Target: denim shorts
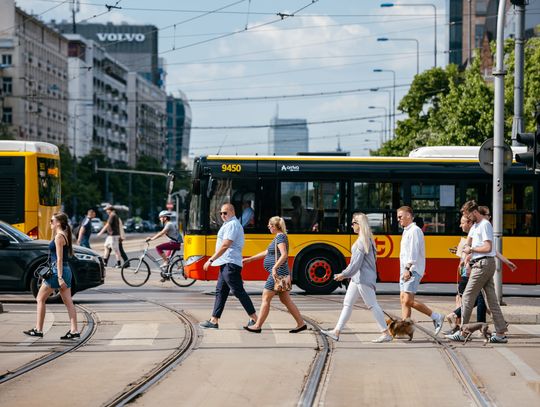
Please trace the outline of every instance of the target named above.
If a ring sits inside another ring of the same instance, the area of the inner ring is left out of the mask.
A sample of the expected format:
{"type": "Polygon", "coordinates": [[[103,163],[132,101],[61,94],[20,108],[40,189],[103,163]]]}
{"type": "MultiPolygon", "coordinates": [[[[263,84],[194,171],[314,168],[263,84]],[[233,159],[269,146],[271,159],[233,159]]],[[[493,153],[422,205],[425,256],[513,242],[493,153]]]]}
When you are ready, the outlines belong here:
{"type": "Polygon", "coordinates": [[[421,278],[417,272],[413,270],[411,278],[407,281],[405,281],[404,282],[402,274],[400,277],[400,292],[406,292],[414,294],[416,293],[419,287],[420,282],[421,278]]]}
{"type": "MultiPolygon", "coordinates": [[[[60,288],[58,281],[58,270],[55,264],[53,267],[53,276],[50,278],[42,282],[51,288],[56,289],[60,288]]],[[[63,272],[62,276],[68,288],[71,288],[72,284],[72,272],[70,268],[69,264],[63,264],[63,272]]]]}

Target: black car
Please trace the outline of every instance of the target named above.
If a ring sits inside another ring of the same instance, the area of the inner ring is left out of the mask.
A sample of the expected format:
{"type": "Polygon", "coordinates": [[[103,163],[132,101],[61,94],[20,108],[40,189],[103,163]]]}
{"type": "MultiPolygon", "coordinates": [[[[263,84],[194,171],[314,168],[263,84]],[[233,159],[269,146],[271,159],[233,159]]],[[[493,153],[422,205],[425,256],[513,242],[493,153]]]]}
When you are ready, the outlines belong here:
{"type": "MultiPolygon", "coordinates": [[[[36,297],[40,283],[34,276],[34,272],[39,265],[47,261],[49,251],[48,246],[50,241],[40,240],[34,240],[5,222],[0,221],[0,291],[31,291],[36,297]]],[[[72,293],[98,286],[104,283],[105,275],[105,269],[102,258],[95,251],[79,246],[74,246],[74,255],[68,261],[73,272],[72,293]]],[[[60,297],[56,291],[49,300],[54,300],[60,297]]]]}

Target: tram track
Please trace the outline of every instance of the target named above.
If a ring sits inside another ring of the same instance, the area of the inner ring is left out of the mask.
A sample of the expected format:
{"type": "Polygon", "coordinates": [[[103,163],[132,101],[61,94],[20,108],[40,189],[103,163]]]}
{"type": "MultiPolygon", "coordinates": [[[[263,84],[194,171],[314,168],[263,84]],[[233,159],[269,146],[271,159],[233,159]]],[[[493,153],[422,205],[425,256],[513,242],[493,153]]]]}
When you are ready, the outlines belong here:
{"type": "MultiPolygon", "coordinates": [[[[476,384],[471,374],[468,370],[458,354],[454,349],[454,346],[448,344],[431,333],[430,331],[418,324],[414,326],[437,344],[448,361],[460,383],[469,395],[476,406],[481,407],[486,407],[494,405],[485,394],[476,384]]],[[[333,299],[316,296],[312,296],[310,297],[329,302],[342,303],[342,301],[338,301],[333,299]]],[[[354,309],[368,310],[367,308],[360,305],[355,304],[354,309]]],[[[396,319],[398,317],[387,312],[383,311],[387,316],[396,319]]]]}
{"type": "Polygon", "coordinates": [[[182,310],[178,310],[168,305],[155,301],[130,295],[116,291],[99,289],[100,292],[109,293],[120,294],[133,300],[153,304],[166,309],[178,318],[185,327],[186,334],[174,352],[172,353],[151,370],[147,372],[137,380],[129,384],[119,393],[101,405],[108,407],[117,406],[123,406],[142,396],[145,392],[162,379],[171,371],[183,362],[196,347],[199,340],[199,332],[197,327],[197,323],[192,316],[182,310]]]}
{"type": "Polygon", "coordinates": [[[86,345],[96,332],[99,321],[95,312],[81,305],[76,304],[76,308],[80,309],[84,314],[87,322],[87,327],[82,334],[80,340],[73,342],[72,346],[69,346],[62,349],[53,351],[37,359],[31,361],[19,367],[0,376],[0,384],[6,383],[20,376],[37,369],[57,359],[86,345]]]}

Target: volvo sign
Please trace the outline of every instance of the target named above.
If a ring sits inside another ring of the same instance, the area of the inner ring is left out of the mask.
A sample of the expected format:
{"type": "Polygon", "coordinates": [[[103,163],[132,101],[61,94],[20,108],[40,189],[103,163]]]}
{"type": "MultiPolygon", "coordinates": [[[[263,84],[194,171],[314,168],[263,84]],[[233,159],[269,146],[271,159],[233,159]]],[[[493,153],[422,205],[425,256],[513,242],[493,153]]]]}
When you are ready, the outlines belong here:
{"type": "Polygon", "coordinates": [[[146,38],[145,34],[141,33],[96,33],[97,37],[98,37],[99,41],[104,42],[108,41],[109,42],[144,42],[146,38]]]}

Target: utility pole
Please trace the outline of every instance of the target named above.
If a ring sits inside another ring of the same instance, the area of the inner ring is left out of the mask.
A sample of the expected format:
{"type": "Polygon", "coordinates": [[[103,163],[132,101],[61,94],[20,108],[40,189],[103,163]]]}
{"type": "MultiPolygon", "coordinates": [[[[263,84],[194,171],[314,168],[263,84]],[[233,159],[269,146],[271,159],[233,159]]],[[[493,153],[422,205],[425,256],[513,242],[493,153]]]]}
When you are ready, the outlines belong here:
{"type": "Polygon", "coordinates": [[[518,133],[523,133],[524,129],[523,116],[523,111],[524,97],[523,93],[524,89],[524,36],[525,14],[525,0],[511,0],[511,2],[514,6],[516,16],[515,35],[515,61],[514,84],[514,113],[512,129],[512,145],[517,146],[521,144],[516,139],[518,133]]]}
{"type": "Polygon", "coordinates": [[[72,33],[76,34],[76,15],[80,10],[80,1],[78,0],[71,0],[70,3],[70,8],[72,15],[72,33]]]}
{"type": "MultiPolygon", "coordinates": [[[[493,163],[493,225],[495,250],[502,254],[503,212],[504,178],[503,167],[504,145],[504,77],[506,74],[504,67],[504,33],[505,1],[499,1],[498,9],[496,43],[496,65],[493,72],[495,89],[494,96],[494,140],[493,163]]],[[[501,261],[496,258],[496,271],[494,277],[495,290],[500,304],[502,301],[502,276],[501,261]]]]}

